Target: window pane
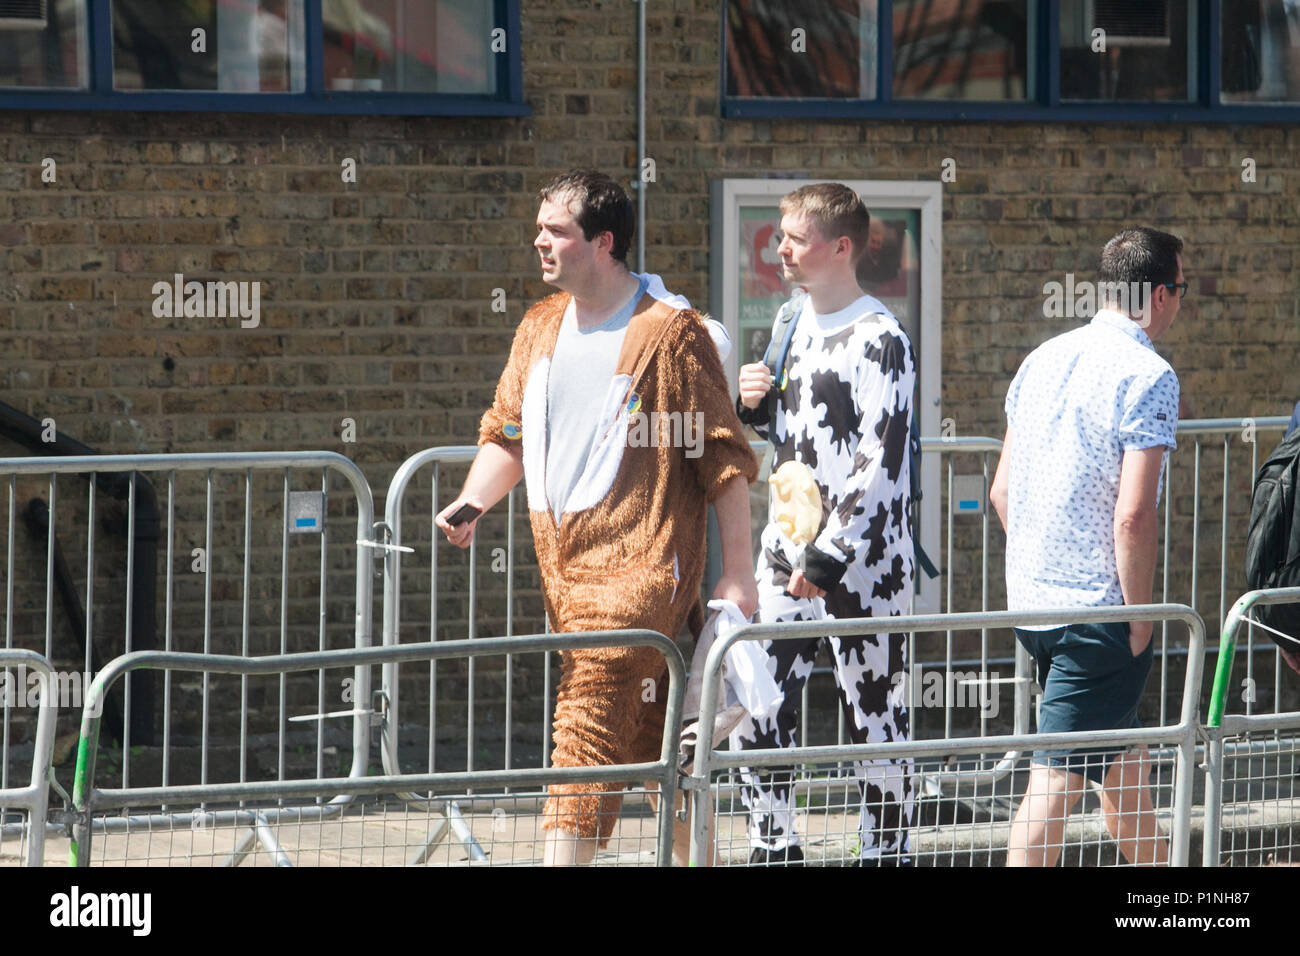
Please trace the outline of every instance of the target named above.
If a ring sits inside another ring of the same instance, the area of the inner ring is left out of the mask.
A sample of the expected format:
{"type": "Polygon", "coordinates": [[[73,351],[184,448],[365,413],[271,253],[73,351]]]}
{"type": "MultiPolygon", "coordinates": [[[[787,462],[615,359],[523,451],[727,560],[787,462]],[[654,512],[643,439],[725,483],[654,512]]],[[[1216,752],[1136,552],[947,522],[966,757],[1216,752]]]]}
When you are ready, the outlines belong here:
{"type": "Polygon", "coordinates": [[[329,90],[362,90],[433,93],[492,94],[497,93],[496,55],[493,51],[494,5],[483,0],[326,0],[323,7],[325,87],[329,90]]]}
{"type": "Polygon", "coordinates": [[[893,7],[894,73],[893,96],[899,98],[994,101],[1026,99],[1026,90],[1032,88],[1029,66],[1029,0],[895,0],[893,7]]]}
{"type": "Polygon", "coordinates": [[[1221,101],[1228,103],[1300,102],[1300,0],[1234,0],[1221,8],[1221,101]]]}
{"type": "Polygon", "coordinates": [[[877,0],[824,0],[797,10],[783,0],[728,0],[726,10],[726,95],[746,97],[825,97],[874,99],[876,95],[877,53],[877,0]]]}
{"type": "Polygon", "coordinates": [[[1189,9],[1189,0],[1060,0],[1060,96],[1064,100],[1140,101],[1167,102],[1189,101],[1196,97],[1194,78],[1195,8],[1189,9]]]}
{"type": "Polygon", "coordinates": [[[0,87],[84,88],[88,86],[86,8],[83,0],[6,0],[0,6],[0,87]]]}
{"type": "Polygon", "coordinates": [[[233,92],[299,92],[305,90],[303,0],[155,0],[113,0],[114,87],[118,90],[181,90],[233,92]]]}

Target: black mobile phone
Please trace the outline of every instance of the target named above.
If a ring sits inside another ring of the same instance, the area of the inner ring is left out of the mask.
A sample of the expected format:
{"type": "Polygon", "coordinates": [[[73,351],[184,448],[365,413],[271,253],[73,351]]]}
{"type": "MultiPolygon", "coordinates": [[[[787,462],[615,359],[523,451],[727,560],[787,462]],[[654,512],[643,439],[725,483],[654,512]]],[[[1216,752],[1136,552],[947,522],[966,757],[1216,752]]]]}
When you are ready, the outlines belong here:
{"type": "Polygon", "coordinates": [[[471,504],[467,503],[455,511],[447,520],[449,525],[455,527],[477,518],[481,513],[481,509],[471,504]]]}

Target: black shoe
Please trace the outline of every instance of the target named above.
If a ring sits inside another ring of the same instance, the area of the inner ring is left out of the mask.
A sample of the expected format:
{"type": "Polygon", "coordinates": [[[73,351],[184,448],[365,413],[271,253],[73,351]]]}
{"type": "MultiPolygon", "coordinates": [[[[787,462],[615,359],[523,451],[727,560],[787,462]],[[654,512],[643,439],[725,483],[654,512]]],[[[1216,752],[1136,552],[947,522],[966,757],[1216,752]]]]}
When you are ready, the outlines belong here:
{"type": "Polygon", "coordinates": [[[805,866],[804,858],[800,847],[796,845],[789,845],[783,850],[773,850],[763,847],[753,848],[749,861],[749,866],[805,866]]]}
{"type": "Polygon", "coordinates": [[[873,857],[859,858],[849,865],[859,867],[914,867],[914,862],[910,857],[893,855],[887,855],[873,857]]]}

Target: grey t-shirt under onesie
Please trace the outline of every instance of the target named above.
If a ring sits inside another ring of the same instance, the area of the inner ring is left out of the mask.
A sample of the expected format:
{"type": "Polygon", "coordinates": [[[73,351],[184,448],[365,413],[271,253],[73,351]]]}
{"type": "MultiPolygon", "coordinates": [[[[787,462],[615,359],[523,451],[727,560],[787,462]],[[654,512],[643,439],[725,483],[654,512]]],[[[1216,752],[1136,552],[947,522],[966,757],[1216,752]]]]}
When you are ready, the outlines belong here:
{"type": "Polygon", "coordinates": [[[579,329],[572,299],[566,309],[552,356],[547,393],[547,447],[545,471],[546,496],[558,524],[565,504],[581,476],[595,442],[601,408],[616,370],[626,332],[637,305],[647,289],[647,282],[642,278],[634,295],[621,309],[602,324],[585,330],[579,329]]]}

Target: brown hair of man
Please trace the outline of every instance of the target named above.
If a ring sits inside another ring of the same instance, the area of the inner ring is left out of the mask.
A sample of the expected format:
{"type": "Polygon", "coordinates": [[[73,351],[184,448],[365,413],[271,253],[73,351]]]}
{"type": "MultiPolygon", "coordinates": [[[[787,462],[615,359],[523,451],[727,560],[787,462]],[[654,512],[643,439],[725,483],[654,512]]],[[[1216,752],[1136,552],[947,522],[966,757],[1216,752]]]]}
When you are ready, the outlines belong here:
{"type": "Polygon", "coordinates": [[[624,189],[609,176],[593,169],[575,169],[558,176],[542,187],[539,193],[540,200],[561,203],[570,208],[585,240],[589,242],[606,230],[612,234],[611,257],[625,265],[636,222],[635,208],[624,189]]]}
{"type": "Polygon", "coordinates": [[[842,236],[849,238],[852,244],[853,263],[857,263],[865,251],[869,233],[870,215],[857,193],[840,183],[817,183],[798,188],[781,199],[779,208],[782,215],[803,215],[824,238],[831,241],[842,236]]]}

